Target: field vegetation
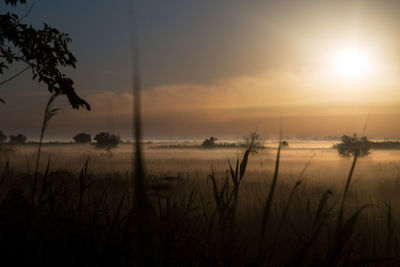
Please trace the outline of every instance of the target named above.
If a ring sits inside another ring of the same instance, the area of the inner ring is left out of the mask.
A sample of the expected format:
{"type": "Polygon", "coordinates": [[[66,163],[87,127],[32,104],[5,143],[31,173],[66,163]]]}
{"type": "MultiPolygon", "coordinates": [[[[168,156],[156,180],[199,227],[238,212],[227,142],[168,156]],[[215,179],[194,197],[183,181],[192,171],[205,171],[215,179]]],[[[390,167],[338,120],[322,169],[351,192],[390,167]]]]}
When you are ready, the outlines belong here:
{"type": "MultiPolygon", "coordinates": [[[[342,265],[395,266],[399,263],[398,194],[400,187],[400,151],[374,151],[366,157],[341,158],[334,149],[297,148],[261,150],[258,154],[251,153],[251,142],[247,149],[220,148],[211,150],[203,149],[159,149],[157,143],[144,146],[146,177],[146,192],[151,230],[152,265],[157,266],[261,266],[301,265],[334,266],[342,265]]],[[[139,266],[138,255],[137,211],[133,203],[134,194],[131,178],[131,145],[123,144],[111,151],[97,149],[93,146],[80,144],[64,146],[43,144],[36,193],[32,198],[32,188],[35,176],[34,169],[37,144],[14,145],[14,150],[2,153],[0,161],[2,168],[0,179],[0,210],[1,258],[15,264],[50,266],[139,266]]]]}

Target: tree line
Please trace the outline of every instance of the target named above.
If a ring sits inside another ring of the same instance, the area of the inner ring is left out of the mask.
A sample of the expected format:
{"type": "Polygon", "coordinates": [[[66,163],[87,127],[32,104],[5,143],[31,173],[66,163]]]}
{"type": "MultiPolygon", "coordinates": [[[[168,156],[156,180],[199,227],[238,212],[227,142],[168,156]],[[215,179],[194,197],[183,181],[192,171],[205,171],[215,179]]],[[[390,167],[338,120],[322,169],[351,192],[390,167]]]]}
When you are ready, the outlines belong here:
{"type": "Polygon", "coordinates": [[[7,137],[1,130],[0,133],[0,143],[3,143],[7,141],[7,139],[9,143],[25,143],[27,138],[26,137],[26,136],[22,134],[12,135],[11,135],[7,137]]]}
{"type": "MultiPolygon", "coordinates": [[[[82,131],[71,138],[78,144],[93,144],[99,148],[103,148],[109,150],[117,147],[121,142],[120,135],[112,134],[108,132],[101,132],[96,135],[93,139],[91,135],[82,131]]],[[[7,136],[0,130],[0,143],[7,143],[5,142],[16,144],[23,144],[27,142],[27,138],[24,134],[11,135],[7,136]]]]}
{"type": "MultiPolygon", "coordinates": [[[[107,149],[108,150],[118,147],[118,145],[121,141],[120,136],[106,132],[99,132],[93,139],[95,142],[96,147],[103,148],[107,149]]],[[[83,132],[78,134],[73,137],[74,141],[79,144],[84,144],[91,143],[92,141],[91,135],[83,132]]]]}

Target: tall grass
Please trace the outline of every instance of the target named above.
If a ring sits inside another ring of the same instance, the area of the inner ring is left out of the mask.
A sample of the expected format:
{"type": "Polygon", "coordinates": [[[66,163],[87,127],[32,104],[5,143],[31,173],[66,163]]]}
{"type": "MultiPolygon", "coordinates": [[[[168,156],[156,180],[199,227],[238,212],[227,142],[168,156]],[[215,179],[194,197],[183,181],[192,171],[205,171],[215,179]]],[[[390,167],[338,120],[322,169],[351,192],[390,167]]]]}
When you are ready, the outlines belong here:
{"type": "MultiPolygon", "coordinates": [[[[398,215],[389,201],[377,208],[355,204],[352,183],[357,161],[353,160],[346,178],[343,193],[321,188],[315,193],[313,186],[304,177],[308,163],[291,184],[280,173],[282,151],[278,149],[276,157],[275,170],[270,176],[257,182],[259,190],[244,195],[243,191],[253,187],[255,181],[248,177],[247,168],[252,155],[247,148],[234,164],[228,163],[225,172],[213,167],[208,178],[209,184],[184,177],[146,175],[145,195],[147,206],[149,229],[152,229],[152,265],[157,266],[244,266],[251,263],[260,266],[343,266],[357,264],[372,266],[394,266],[399,258],[398,215]],[[262,244],[259,237],[263,231],[264,235],[262,244]]],[[[37,197],[32,210],[32,193],[28,185],[34,178],[34,174],[23,174],[13,171],[12,162],[6,161],[0,173],[1,186],[0,191],[0,255],[4,260],[25,265],[61,266],[144,266],[136,253],[144,249],[140,241],[138,209],[132,202],[135,198],[135,192],[129,190],[131,182],[129,173],[92,175],[88,160],[83,161],[80,172],[52,168],[53,159],[49,159],[43,172],[39,171],[37,197]]]]}
{"type": "Polygon", "coordinates": [[[33,185],[32,188],[32,203],[34,200],[37,188],[37,183],[39,167],[42,147],[44,135],[49,123],[50,119],[59,112],[59,108],[53,108],[52,106],[54,101],[58,95],[57,93],[53,93],[50,97],[46,105],[42,124],[41,129],[39,143],[37,152],[35,168],[33,185]]]}
{"type": "Polygon", "coordinates": [[[280,139],[279,143],[276,160],[274,173],[271,186],[270,187],[269,193],[264,206],[262,219],[259,246],[258,252],[257,261],[262,263],[263,261],[263,250],[265,234],[266,229],[271,209],[272,205],[272,203],[275,191],[276,184],[278,177],[280,160],[281,144],[282,144],[280,139]]]}
{"type": "MultiPolygon", "coordinates": [[[[135,213],[136,234],[135,238],[136,242],[136,248],[135,261],[140,266],[154,266],[154,246],[151,226],[149,218],[148,203],[146,196],[145,186],[145,174],[142,157],[142,150],[141,146],[142,142],[141,102],[141,92],[140,69],[138,38],[137,33],[132,31],[131,39],[132,45],[132,67],[133,71],[132,75],[133,103],[133,118],[132,129],[134,140],[134,155],[133,164],[132,182],[134,195],[133,200],[133,206],[135,213]]],[[[131,13],[131,21],[134,26],[136,26],[133,15],[133,7],[131,13]]]]}

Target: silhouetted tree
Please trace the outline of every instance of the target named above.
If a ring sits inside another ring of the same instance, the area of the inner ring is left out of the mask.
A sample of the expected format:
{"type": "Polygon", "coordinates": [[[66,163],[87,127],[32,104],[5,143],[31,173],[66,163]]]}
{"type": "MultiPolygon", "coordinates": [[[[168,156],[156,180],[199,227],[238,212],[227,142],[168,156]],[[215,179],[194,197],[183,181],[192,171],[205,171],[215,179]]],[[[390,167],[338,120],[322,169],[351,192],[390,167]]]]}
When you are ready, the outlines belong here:
{"type": "Polygon", "coordinates": [[[4,132],[0,131],[0,143],[2,143],[6,141],[7,140],[7,136],[2,133],[4,132]]]}
{"type": "Polygon", "coordinates": [[[91,135],[86,133],[80,133],[76,135],[73,138],[75,142],[81,144],[90,143],[91,141],[91,135]]]}
{"type": "Polygon", "coordinates": [[[243,146],[247,148],[250,148],[250,152],[254,152],[253,153],[260,151],[259,150],[264,148],[264,145],[265,139],[264,139],[256,132],[251,132],[248,136],[244,136],[243,138],[244,142],[243,146]]]}
{"type": "Polygon", "coordinates": [[[121,141],[120,142],[120,137],[117,135],[111,134],[107,132],[102,132],[98,134],[97,134],[94,139],[96,142],[96,147],[100,148],[104,148],[108,150],[118,147],[118,145],[121,141]]]}
{"type": "Polygon", "coordinates": [[[202,146],[205,147],[211,147],[215,146],[215,143],[218,139],[214,137],[211,136],[208,140],[207,138],[203,141],[202,146]]]}
{"type": "Polygon", "coordinates": [[[15,135],[10,135],[9,138],[9,142],[12,143],[21,144],[25,143],[27,138],[26,137],[25,135],[21,134],[16,134],[18,135],[13,136],[15,135]]]}
{"type": "Polygon", "coordinates": [[[356,153],[360,156],[366,156],[370,154],[371,144],[371,142],[364,136],[360,138],[355,133],[352,137],[350,136],[344,135],[341,137],[342,141],[341,143],[336,145],[338,152],[341,156],[348,157],[356,154],[356,153]]]}
{"type": "MultiPolygon", "coordinates": [[[[51,27],[46,24],[40,29],[36,29],[31,25],[22,23],[24,16],[21,18],[16,14],[8,12],[0,15],[0,58],[5,61],[0,61],[0,74],[3,74],[6,69],[14,62],[23,62],[26,66],[24,69],[6,80],[0,81],[0,86],[17,77],[21,74],[30,69],[32,73],[32,79],[46,84],[48,89],[52,93],[66,95],[72,107],[76,109],[83,107],[90,110],[89,104],[77,95],[73,85],[73,81],[60,71],[61,68],[70,67],[75,68],[76,59],[73,54],[69,51],[68,45],[71,41],[69,35],[61,32],[55,28],[51,27]]],[[[5,0],[6,5],[26,4],[26,0],[5,0]]],[[[3,104],[4,100],[0,99],[3,104]]]]}

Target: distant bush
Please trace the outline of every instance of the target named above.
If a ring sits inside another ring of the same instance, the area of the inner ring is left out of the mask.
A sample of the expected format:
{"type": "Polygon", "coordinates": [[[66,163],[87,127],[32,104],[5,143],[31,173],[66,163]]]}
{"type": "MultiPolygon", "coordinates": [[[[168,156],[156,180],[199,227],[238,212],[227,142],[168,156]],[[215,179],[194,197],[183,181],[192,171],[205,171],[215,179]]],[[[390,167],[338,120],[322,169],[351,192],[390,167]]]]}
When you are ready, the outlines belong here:
{"type": "Polygon", "coordinates": [[[218,139],[212,136],[208,139],[207,138],[203,141],[202,146],[205,147],[214,147],[216,144],[216,142],[218,139]]]}
{"type": "Polygon", "coordinates": [[[91,135],[86,133],[80,133],[76,135],[73,138],[76,143],[81,144],[90,143],[91,141],[91,135]]]}
{"type": "Polygon", "coordinates": [[[26,137],[26,136],[22,134],[17,134],[19,135],[13,135],[9,136],[9,142],[12,143],[21,144],[25,143],[27,138],[26,137]]]}
{"type": "Polygon", "coordinates": [[[360,156],[366,156],[370,154],[371,144],[371,142],[364,136],[360,138],[355,134],[351,136],[344,135],[341,137],[342,141],[341,143],[336,145],[336,148],[341,156],[348,157],[357,154],[360,156]]]}
{"type": "Polygon", "coordinates": [[[242,138],[244,141],[244,142],[241,146],[243,147],[250,148],[250,152],[254,152],[253,153],[257,152],[262,149],[264,149],[264,147],[265,139],[260,136],[257,132],[253,132],[248,135],[249,136],[245,136],[242,138]]]}
{"type": "Polygon", "coordinates": [[[102,132],[98,134],[97,134],[94,139],[96,142],[96,147],[101,148],[102,148],[109,150],[118,147],[118,145],[121,141],[119,136],[117,135],[111,134],[107,132],[102,132]]]}
{"type": "Polygon", "coordinates": [[[6,141],[7,140],[7,136],[2,133],[4,132],[0,131],[0,143],[2,143],[6,141]]]}
{"type": "Polygon", "coordinates": [[[289,145],[287,141],[282,141],[281,144],[282,147],[289,147],[289,145]]]}

